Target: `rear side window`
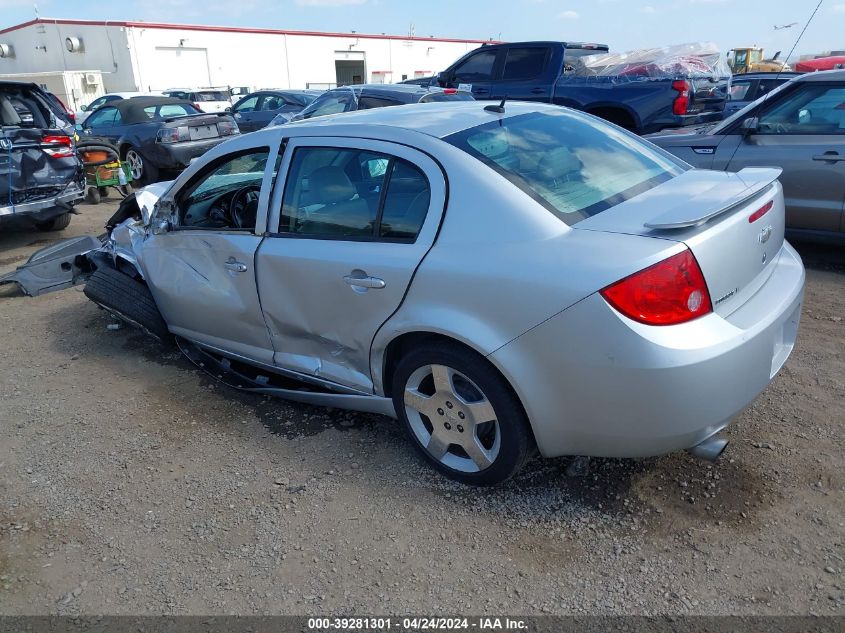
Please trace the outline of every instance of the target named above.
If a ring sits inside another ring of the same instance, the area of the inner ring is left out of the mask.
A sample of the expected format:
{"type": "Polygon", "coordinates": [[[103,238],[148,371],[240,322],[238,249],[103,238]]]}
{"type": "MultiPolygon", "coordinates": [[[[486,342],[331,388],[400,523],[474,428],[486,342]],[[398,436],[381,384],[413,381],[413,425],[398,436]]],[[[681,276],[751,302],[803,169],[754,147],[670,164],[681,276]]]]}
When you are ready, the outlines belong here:
{"type": "Polygon", "coordinates": [[[503,79],[512,80],[530,79],[538,76],[543,72],[548,61],[550,49],[547,47],[516,47],[508,49],[503,72],[503,79]]]}
{"type": "Polygon", "coordinates": [[[736,101],[748,100],[750,96],[748,93],[751,85],[751,81],[738,81],[734,80],[731,85],[729,96],[729,100],[736,101]]]}
{"type": "Polygon", "coordinates": [[[479,52],[474,54],[457,67],[454,72],[454,77],[455,81],[468,82],[482,80],[492,80],[497,53],[495,50],[488,50],[479,52]]]}
{"type": "Polygon", "coordinates": [[[408,162],[390,155],[366,150],[342,148],[298,148],[294,154],[284,192],[279,233],[326,239],[357,240],[414,241],[428,211],[430,192],[428,181],[420,170],[408,162]]]}
{"type": "Polygon", "coordinates": [[[295,120],[306,119],[326,115],[351,111],[356,109],[356,95],[350,90],[342,90],[337,92],[326,93],[319,97],[295,116],[295,120]]]}
{"type": "Polygon", "coordinates": [[[497,172],[524,191],[566,224],[573,225],[644,192],[682,173],[687,168],[680,161],[625,132],[577,113],[561,110],[557,112],[536,112],[495,121],[448,136],[444,140],[463,150],[497,172]]]}
{"type": "Polygon", "coordinates": [[[358,100],[358,110],[402,105],[404,103],[395,99],[383,97],[369,96],[361,95],[358,100]]]}
{"type": "Polygon", "coordinates": [[[229,97],[227,94],[221,91],[203,91],[195,94],[196,100],[200,102],[221,101],[227,101],[229,97]]]}

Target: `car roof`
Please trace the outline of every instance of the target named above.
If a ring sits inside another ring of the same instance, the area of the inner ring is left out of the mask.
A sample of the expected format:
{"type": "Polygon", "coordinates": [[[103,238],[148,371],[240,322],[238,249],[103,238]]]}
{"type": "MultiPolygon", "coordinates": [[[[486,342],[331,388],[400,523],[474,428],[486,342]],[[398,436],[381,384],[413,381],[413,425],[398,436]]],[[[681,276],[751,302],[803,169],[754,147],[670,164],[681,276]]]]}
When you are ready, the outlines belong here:
{"type": "MultiPolygon", "coordinates": [[[[478,101],[454,101],[448,102],[417,103],[392,107],[376,108],[322,116],[294,122],[272,129],[279,130],[332,128],[336,126],[353,126],[357,128],[397,128],[411,130],[439,138],[498,119],[538,112],[560,112],[560,106],[535,102],[517,102],[505,103],[505,115],[489,112],[484,109],[489,103],[478,101]]],[[[363,134],[363,129],[356,129],[355,135],[363,134]]],[[[332,130],[324,129],[320,132],[331,134],[332,130]]]]}
{"type": "Polygon", "coordinates": [[[129,123],[150,122],[150,118],[144,111],[145,107],[174,104],[193,106],[189,101],[171,97],[153,97],[135,97],[113,102],[103,106],[100,109],[111,107],[116,108],[120,113],[124,123],[129,123]]]}
{"type": "Polygon", "coordinates": [[[565,48],[581,48],[585,47],[592,48],[609,48],[608,45],[596,42],[581,42],[567,41],[545,40],[537,41],[504,42],[493,44],[481,44],[482,48],[520,47],[535,46],[540,46],[561,45],[565,48]]]}

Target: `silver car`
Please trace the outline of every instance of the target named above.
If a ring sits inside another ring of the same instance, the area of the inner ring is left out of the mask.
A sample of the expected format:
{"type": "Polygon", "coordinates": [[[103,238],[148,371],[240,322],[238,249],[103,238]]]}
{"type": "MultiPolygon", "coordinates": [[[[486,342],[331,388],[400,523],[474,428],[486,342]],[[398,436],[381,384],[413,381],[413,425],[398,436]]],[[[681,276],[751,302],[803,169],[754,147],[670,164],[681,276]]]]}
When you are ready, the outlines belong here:
{"type": "Polygon", "coordinates": [[[781,181],[786,201],[786,227],[792,237],[845,240],[845,69],[801,75],[781,85],[716,126],[695,131],[678,131],[649,136],[648,140],[697,167],[737,172],[749,166],[768,166],[782,169],[781,181]]]}
{"type": "Polygon", "coordinates": [[[85,293],[99,305],[163,338],[174,336],[187,356],[229,385],[300,401],[398,417],[424,458],[446,475],[469,484],[496,484],[514,475],[537,448],[543,456],[578,455],[642,457],[683,449],[714,458],[726,444],[716,435],[767,386],[792,352],[798,326],[804,283],[802,260],[784,239],[784,203],[777,169],[746,169],[736,174],[697,170],[625,131],[584,113],[536,103],[496,105],[469,102],[402,106],[326,117],[245,135],[214,148],[173,182],[150,186],[119,211],[104,245],[75,260],[67,284],[87,278],[85,293]]]}

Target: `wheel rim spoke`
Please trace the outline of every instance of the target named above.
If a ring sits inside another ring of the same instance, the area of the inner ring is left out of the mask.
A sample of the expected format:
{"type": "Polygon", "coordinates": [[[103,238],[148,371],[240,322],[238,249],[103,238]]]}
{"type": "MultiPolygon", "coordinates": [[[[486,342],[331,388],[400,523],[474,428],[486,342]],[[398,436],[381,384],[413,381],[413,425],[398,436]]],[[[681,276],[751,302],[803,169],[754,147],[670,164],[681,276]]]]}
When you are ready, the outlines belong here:
{"type": "Polygon", "coordinates": [[[447,452],[450,444],[436,432],[432,433],[426,446],[426,450],[436,459],[441,460],[447,452]]]}
{"type": "Polygon", "coordinates": [[[464,405],[472,417],[473,424],[477,425],[496,420],[496,415],[493,407],[489,400],[485,400],[478,402],[464,405]]]}
{"type": "Polygon", "coordinates": [[[488,450],[484,448],[479,439],[474,434],[469,437],[467,442],[462,445],[467,454],[481,471],[482,470],[490,466],[493,460],[488,450]]]}
{"type": "Polygon", "coordinates": [[[452,370],[444,365],[432,365],[431,370],[434,386],[437,392],[447,392],[451,394],[455,392],[452,385],[452,370]]]}
{"type": "Polygon", "coordinates": [[[404,401],[406,405],[423,414],[430,417],[432,415],[434,408],[431,402],[431,398],[421,393],[415,389],[407,388],[404,394],[404,401]]]}

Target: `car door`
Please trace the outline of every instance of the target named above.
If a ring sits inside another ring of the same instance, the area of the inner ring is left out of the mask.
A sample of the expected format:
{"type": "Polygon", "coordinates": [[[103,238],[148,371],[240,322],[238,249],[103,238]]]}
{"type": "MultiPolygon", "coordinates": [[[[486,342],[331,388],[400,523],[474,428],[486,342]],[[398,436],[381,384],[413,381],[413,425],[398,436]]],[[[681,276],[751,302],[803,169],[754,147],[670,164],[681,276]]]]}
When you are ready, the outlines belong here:
{"type": "Polygon", "coordinates": [[[493,98],[493,84],[500,72],[500,60],[504,53],[504,49],[483,47],[470,55],[452,69],[446,79],[444,87],[456,88],[472,93],[475,98],[481,100],[493,98]]]}
{"type": "Polygon", "coordinates": [[[406,146],[373,140],[326,138],[297,138],[288,143],[281,171],[287,174],[284,190],[278,187],[271,205],[270,236],[262,243],[257,256],[259,294],[276,353],[273,360],[280,367],[366,392],[374,390],[370,364],[370,345],[378,329],[399,308],[416,269],[434,241],[444,207],[446,186],[443,172],[430,157],[406,146]]]}
{"type": "Polygon", "coordinates": [[[553,82],[548,81],[548,67],[551,62],[552,50],[550,46],[534,45],[536,46],[510,46],[505,48],[501,80],[493,82],[491,86],[491,96],[496,99],[507,98],[511,100],[550,102],[551,98],[553,82]]]}
{"type": "Polygon", "coordinates": [[[745,135],[738,129],[719,146],[713,168],[739,171],[745,167],[764,166],[780,167],[784,170],[779,179],[783,186],[786,205],[786,224],[788,228],[825,231],[840,231],[845,203],[845,85],[798,81],[791,90],[778,93],[774,99],[762,103],[755,114],[758,119],[757,130],[745,135]]]}
{"type": "Polygon", "coordinates": [[[173,192],[168,192],[159,204],[157,214],[164,214],[171,218],[172,227],[164,233],[150,235],[144,242],[140,259],[156,303],[173,333],[208,346],[271,364],[273,355],[272,343],[262,314],[256,286],[254,260],[265,227],[267,204],[276,174],[278,144],[266,146],[250,146],[247,137],[237,142],[229,153],[213,161],[173,192]]]}
{"type": "Polygon", "coordinates": [[[260,102],[263,97],[261,94],[252,94],[239,101],[233,108],[233,115],[238,125],[241,132],[250,132],[259,129],[256,119],[260,102]]]}

